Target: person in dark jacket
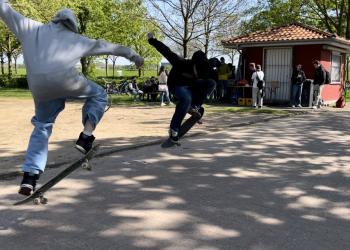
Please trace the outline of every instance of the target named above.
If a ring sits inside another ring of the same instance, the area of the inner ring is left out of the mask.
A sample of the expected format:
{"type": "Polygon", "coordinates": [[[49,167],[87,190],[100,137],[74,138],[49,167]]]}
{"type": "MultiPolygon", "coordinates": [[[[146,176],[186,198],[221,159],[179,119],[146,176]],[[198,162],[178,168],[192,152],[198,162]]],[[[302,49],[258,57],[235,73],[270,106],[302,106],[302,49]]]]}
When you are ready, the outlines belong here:
{"type": "Polygon", "coordinates": [[[178,143],[179,138],[178,133],[186,113],[200,117],[199,110],[207,96],[211,94],[214,89],[216,84],[213,80],[209,79],[209,65],[208,60],[204,52],[200,51],[195,52],[190,60],[182,57],[171,51],[166,45],[154,38],[154,33],[150,32],[147,36],[150,44],[167,59],[172,66],[170,73],[169,71],[168,81],[169,91],[177,98],[178,102],[176,106],[175,112],[172,118],[169,131],[169,136],[172,142],[178,143]]]}
{"type": "Polygon", "coordinates": [[[314,81],[314,83],[313,81],[314,89],[313,108],[316,109],[321,107],[322,102],[322,98],[321,96],[324,83],[325,85],[326,79],[326,73],[323,67],[319,61],[314,59],[313,64],[315,68],[314,81]]]}
{"type": "Polygon", "coordinates": [[[301,99],[303,84],[305,82],[306,78],[304,71],[302,69],[302,65],[300,64],[298,64],[293,72],[291,80],[292,84],[292,96],[291,103],[293,108],[296,107],[302,107],[301,104],[301,99]]]}

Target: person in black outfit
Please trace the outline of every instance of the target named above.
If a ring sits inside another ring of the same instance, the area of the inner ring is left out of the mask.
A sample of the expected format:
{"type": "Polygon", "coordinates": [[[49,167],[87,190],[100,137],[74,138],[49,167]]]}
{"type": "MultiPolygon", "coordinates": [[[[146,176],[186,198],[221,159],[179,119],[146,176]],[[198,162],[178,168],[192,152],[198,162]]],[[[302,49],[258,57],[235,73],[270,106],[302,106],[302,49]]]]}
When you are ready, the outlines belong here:
{"type": "Polygon", "coordinates": [[[208,60],[204,52],[198,51],[193,54],[192,59],[185,59],[170,50],[166,45],[154,38],[154,33],[150,32],[147,36],[150,44],[169,61],[172,66],[170,73],[169,71],[168,82],[169,90],[178,100],[175,111],[171,121],[169,132],[169,137],[174,143],[178,143],[179,138],[178,133],[186,113],[200,117],[199,110],[207,96],[211,94],[215,87],[216,83],[208,77],[209,67],[208,60]]]}
{"type": "Polygon", "coordinates": [[[291,80],[292,84],[292,98],[291,103],[293,108],[296,107],[302,107],[301,104],[301,99],[303,84],[305,82],[306,78],[304,71],[302,69],[302,65],[300,64],[298,64],[293,72],[291,80]]]}

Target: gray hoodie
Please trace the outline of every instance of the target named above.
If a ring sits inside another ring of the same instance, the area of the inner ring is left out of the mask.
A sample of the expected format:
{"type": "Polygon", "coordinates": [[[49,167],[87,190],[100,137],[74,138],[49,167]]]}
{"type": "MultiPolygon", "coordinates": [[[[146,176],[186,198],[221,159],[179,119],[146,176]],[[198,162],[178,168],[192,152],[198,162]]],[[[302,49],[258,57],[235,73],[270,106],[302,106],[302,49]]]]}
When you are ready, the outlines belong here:
{"type": "Polygon", "coordinates": [[[103,40],[90,39],[77,33],[78,29],[77,19],[72,11],[68,9],[64,9],[58,12],[52,21],[48,24],[44,24],[33,20],[23,16],[11,8],[7,0],[0,0],[0,17],[19,40],[22,44],[24,61],[26,66],[28,82],[34,97],[40,100],[57,98],[67,96],[76,96],[79,92],[83,92],[84,84],[84,77],[75,70],[76,64],[80,61],[81,57],[110,54],[117,56],[121,56],[135,62],[139,68],[143,63],[143,59],[131,49],[126,47],[110,43],[103,40]],[[67,79],[56,79],[63,77],[67,79]],[[78,80],[81,83],[74,83],[78,80]]]}

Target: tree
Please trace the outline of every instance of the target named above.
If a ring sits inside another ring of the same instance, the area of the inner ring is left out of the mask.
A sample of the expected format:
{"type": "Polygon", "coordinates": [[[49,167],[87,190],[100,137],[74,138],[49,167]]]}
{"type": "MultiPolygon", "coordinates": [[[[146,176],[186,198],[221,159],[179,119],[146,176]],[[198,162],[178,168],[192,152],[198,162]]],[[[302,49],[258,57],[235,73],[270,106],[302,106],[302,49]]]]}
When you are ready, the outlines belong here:
{"type": "Polygon", "coordinates": [[[308,12],[308,8],[306,4],[305,0],[270,0],[266,1],[258,1],[258,5],[251,8],[245,11],[244,15],[253,17],[242,22],[240,33],[248,33],[260,30],[264,30],[274,26],[286,25],[295,22],[300,22],[308,24],[312,24],[311,18],[307,18],[308,12]]]}
{"type": "Polygon", "coordinates": [[[191,42],[199,38],[202,34],[198,32],[198,27],[203,21],[203,17],[198,16],[197,14],[201,5],[204,0],[149,0],[150,5],[153,7],[154,11],[152,18],[155,20],[158,27],[166,37],[182,48],[182,54],[185,59],[188,55],[188,47],[191,42]]]}
{"type": "Polygon", "coordinates": [[[203,27],[201,31],[202,35],[199,40],[204,48],[204,52],[208,55],[209,51],[212,45],[214,47],[214,51],[218,44],[218,39],[223,33],[227,33],[228,29],[232,31],[232,28],[237,26],[236,24],[239,18],[238,13],[240,10],[240,6],[245,5],[246,0],[204,0],[200,6],[199,11],[199,15],[203,17],[202,27],[203,27]]]}

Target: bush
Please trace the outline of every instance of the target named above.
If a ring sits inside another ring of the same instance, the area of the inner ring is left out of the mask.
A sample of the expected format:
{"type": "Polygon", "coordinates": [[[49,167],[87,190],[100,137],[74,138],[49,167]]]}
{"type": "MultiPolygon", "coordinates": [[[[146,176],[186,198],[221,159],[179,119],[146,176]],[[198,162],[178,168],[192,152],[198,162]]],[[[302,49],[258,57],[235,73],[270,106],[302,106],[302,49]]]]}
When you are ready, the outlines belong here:
{"type": "Polygon", "coordinates": [[[7,76],[0,76],[0,87],[13,88],[28,89],[28,84],[27,80],[25,76],[21,76],[15,77],[10,80],[9,80],[7,76]]]}

